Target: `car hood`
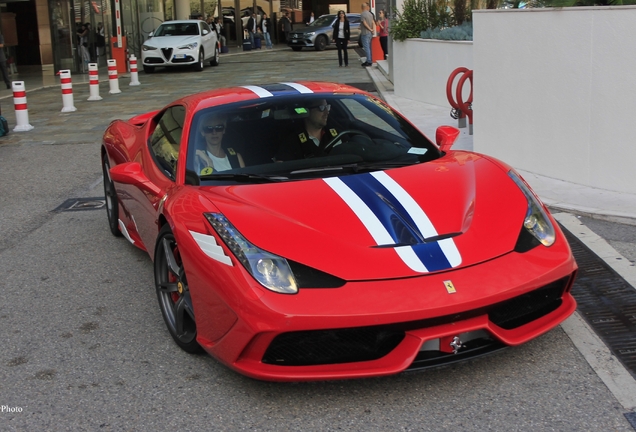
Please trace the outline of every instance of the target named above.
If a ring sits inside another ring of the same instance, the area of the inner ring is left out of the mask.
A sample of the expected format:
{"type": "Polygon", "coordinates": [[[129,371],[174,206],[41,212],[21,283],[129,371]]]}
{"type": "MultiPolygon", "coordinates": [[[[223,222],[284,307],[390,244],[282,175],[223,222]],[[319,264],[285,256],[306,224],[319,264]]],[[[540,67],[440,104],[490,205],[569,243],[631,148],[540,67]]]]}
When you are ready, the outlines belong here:
{"type": "Polygon", "coordinates": [[[193,36],[161,36],[153,37],[145,42],[146,45],[152,46],[158,48],[175,48],[187,44],[195,42],[199,42],[200,36],[195,35],[193,36]]]}
{"type": "Polygon", "coordinates": [[[527,200],[502,167],[483,156],[467,152],[451,152],[438,160],[418,165],[377,172],[311,180],[269,184],[201,187],[201,191],[251,243],[267,251],[348,280],[364,280],[408,277],[470,266],[505,254],[514,249],[527,209],[527,200]]]}

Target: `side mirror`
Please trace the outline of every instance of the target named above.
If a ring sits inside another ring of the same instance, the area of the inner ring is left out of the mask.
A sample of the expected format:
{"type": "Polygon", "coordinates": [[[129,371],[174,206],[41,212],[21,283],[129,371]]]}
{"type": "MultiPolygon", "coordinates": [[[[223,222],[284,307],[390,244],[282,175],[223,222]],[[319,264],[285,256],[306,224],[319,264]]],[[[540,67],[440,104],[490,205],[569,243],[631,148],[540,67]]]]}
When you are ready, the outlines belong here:
{"type": "Polygon", "coordinates": [[[129,162],[120,164],[110,169],[110,177],[115,182],[135,186],[156,196],[160,197],[164,194],[162,190],[150,182],[143,172],[141,166],[138,162],[129,162]]]}
{"type": "Polygon", "coordinates": [[[209,31],[204,29],[203,31],[202,29],[202,34],[205,36],[206,35],[210,32],[209,31]]]}
{"type": "Polygon", "coordinates": [[[441,151],[445,152],[449,150],[452,146],[456,140],[460,133],[459,129],[451,126],[439,126],[436,131],[436,142],[439,147],[441,151]]]}
{"type": "Polygon", "coordinates": [[[152,38],[152,37],[154,33],[155,32],[150,32],[148,36],[148,38],[152,38]]]}

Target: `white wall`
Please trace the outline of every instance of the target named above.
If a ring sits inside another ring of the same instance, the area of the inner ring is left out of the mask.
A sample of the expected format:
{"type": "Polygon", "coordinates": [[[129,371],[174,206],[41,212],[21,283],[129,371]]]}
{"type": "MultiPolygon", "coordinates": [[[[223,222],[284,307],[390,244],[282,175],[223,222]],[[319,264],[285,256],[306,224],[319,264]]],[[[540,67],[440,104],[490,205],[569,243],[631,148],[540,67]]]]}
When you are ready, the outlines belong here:
{"type": "MultiPolygon", "coordinates": [[[[447,41],[416,39],[408,39],[403,42],[393,41],[391,53],[392,63],[392,77],[394,85],[394,93],[399,96],[431,104],[450,108],[446,93],[446,85],[451,72],[458,67],[473,69],[473,42],[467,41],[447,41]]],[[[463,94],[466,99],[470,92],[470,85],[465,85],[463,94]]]]}
{"type": "Polygon", "coordinates": [[[518,168],[546,176],[613,191],[636,193],[636,130],[633,119],[636,114],[636,7],[632,6],[520,10],[474,11],[474,150],[500,158],[518,168]]]}

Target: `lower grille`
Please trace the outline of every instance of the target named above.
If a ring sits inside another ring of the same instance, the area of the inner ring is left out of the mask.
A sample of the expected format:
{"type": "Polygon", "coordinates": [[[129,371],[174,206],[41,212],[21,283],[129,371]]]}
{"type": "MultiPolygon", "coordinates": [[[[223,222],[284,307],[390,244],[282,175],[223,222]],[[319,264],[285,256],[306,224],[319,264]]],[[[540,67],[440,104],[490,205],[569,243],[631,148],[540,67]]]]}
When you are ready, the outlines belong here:
{"type": "Polygon", "coordinates": [[[196,61],[195,60],[192,56],[187,56],[184,58],[176,58],[172,60],[172,63],[184,63],[196,61]]]}
{"type": "Polygon", "coordinates": [[[404,331],[394,331],[379,327],[358,328],[295,332],[278,335],[269,346],[263,358],[263,363],[290,366],[301,366],[355,362],[375,360],[387,355],[406,337],[404,331]]]}
{"type": "Polygon", "coordinates": [[[567,284],[568,278],[564,278],[541,288],[498,304],[491,309],[488,314],[490,321],[502,328],[509,330],[519,327],[535,320],[557,309],[562,303],[561,299],[567,284]]]}
{"type": "Polygon", "coordinates": [[[149,64],[163,64],[164,62],[164,60],[160,58],[154,57],[149,57],[145,59],[144,63],[149,64]]]}

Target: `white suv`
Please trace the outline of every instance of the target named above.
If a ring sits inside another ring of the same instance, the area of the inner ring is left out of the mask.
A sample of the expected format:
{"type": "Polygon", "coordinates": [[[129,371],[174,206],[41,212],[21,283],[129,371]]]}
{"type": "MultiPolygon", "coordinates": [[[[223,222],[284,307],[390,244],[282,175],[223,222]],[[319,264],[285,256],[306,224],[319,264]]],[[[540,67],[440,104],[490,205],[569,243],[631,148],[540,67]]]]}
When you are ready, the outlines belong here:
{"type": "Polygon", "coordinates": [[[209,60],[211,65],[215,66],[219,64],[219,51],[218,36],[215,30],[211,29],[205,21],[195,20],[180,20],[178,21],[166,21],[159,26],[142,45],[142,60],[143,68],[146,73],[152,73],[156,67],[164,67],[188,65],[193,65],[196,70],[203,71],[204,63],[209,60]]]}

